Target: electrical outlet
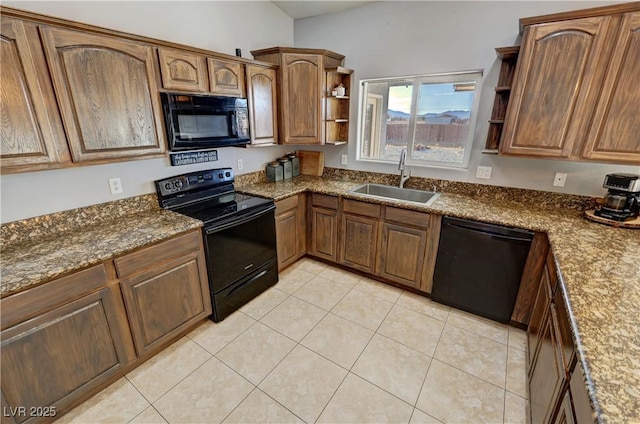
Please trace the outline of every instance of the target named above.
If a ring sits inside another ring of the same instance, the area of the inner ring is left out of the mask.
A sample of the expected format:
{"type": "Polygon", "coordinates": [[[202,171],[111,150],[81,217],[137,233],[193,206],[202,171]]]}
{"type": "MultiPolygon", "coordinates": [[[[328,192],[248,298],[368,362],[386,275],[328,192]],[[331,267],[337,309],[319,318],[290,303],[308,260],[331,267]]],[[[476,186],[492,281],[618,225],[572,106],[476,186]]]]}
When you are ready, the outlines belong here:
{"type": "Polygon", "coordinates": [[[243,168],[243,161],[242,159],[238,159],[237,162],[237,168],[238,170],[242,170],[243,168]]]}
{"type": "Polygon", "coordinates": [[[564,187],[566,181],[567,175],[567,173],[555,173],[553,184],[553,186],[562,187],[564,187]]]}
{"type": "Polygon", "coordinates": [[[484,166],[477,166],[476,178],[481,179],[491,179],[492,167],[484,166]]]}
{"type": "Polygon", "coordinates": [[[111,194],[113,195],[123,193],[123,189],[122,184],[120,178],[112,178],[108,180],[109,185],[111,194]]]}
{"type": "Polygon", "coordinates": [[[347,154],[343,154],[341,157],[341,164],[343,165],[347,165],[348,163],[348,156],[347,154]]]}

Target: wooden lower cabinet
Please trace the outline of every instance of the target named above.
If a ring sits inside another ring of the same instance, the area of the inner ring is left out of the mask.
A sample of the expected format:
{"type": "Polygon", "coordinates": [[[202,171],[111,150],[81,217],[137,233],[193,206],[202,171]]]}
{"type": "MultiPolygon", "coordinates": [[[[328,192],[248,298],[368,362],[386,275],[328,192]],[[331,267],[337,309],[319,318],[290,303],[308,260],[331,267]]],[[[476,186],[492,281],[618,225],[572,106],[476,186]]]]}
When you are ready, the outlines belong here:
{"type": "Polygon", "coordinates": [[[558,326],[555,305],[551,304],[541,329],[541,334],[529,381],[530,391],[531,423],[547,423],[552,420],[556,404],[566,380],[566,371],[562,362],[562,355],[559,345],[558,326]]]}
{"type": "Polygon", "coordinates": [[[141,356],[156,348],[176,333],[207,317],[212,312],[208,285],[203,265],[205,261],[203,251],[197,251],[153,268],[121,282],[122,293],[127,310],[136,351],[141,356]]]}
{"type": "Polygon", "coordinates": [[[575,424],[577,423],[574,416],[573,407],[571,399],[571,394],[569,390],[566,390],[562,399],[558,413],[554,421],[554,424],[575,424]]]}
{"type": "Polygon", "coordinates": [[[309,253],[314,256],[330,261],[337,262],[338,232],[338,201],[337,197],[314,194],[311,197],[310,217],[311,231],[311,235],[309,245],[309,253]]]}
{"type": "Polygon", "coordinates": [[[276,212],[275,216],[276,224],[276,232],[278,263],[278,267],[279,271],[291,265],[306,253],[306,202],[304,194],[300,194],[276,202],[276,212]]]}
{"type": "Polygon", "coordinates": [[[331,196],[312,194],[309,204],[310,211],[309,254],[313,256],[338,263],[359,271],[426,293],[431,289],[439,238],[440,217],[424,213],[348,199],[344,199],[339,209],[338,199],[331,196]]]}
{"type": "MultiPolygon", "coordinates": [[[[528,374],[532,423],[574,423],[583,421],[576,421],[572,395],[569,382],[574,379],[576,371],[582,376],[580,370],[576,367],[577,359],[576,352],[563,293],[558,283],[558,276],[553,259],[553,253],[549,251],[541,278],[540,285],[528,329],[529,365],[528,374]]],[[[581,401],[581,410],[590,409],[589,400],[584,401],[585,393],[584,378],[579,378],[580,382],[572,382],[581,401]]],[[[586,416],[591,415],[587,411],[586,416]]]]}
{"type": "Polygon", "coordinates": [[[32,422],[53,417],[42,417],[42,407],[55,415],[65,411],[74,400],[85,395],[120,373],[132,360],[130,336],[127,332],[126,319],[117,287],[105,287],[60,305],[60,287],[69,290],[69,296],[76,296],[83,291],[82,286],[92,288],[100,274],[84,273],[90,280],[73,275],[56,280],[35,289],[17,294],[20,299],[2,299],[2,316],[10,321],[16,321],[16,314],[11,309],[22,304],[39,304],[39,311],[27,311],[32,318],[2,330],[1,355],[2,363],[1,370],[3,403],[15,413],[3,414],[2,422],[32,422]],[[14,409],[18,407],[26,407],[22,411],[14,409]]]}
{"type": "Polygon", "coordinates": [[[378,274],[383,277],[410,287],[417,288],[420,282],[423,261],[424,261],[427,236],[427,231],[424,229],[413,228],[386,222],[382,224],[382,236],[380,248],[378,274]]]}
{"type": "Polygon", "coordinates": [[[212,313],[201,235],[199,229],[158,244],[6,297],[0,301],[1,326],[1,381],[3,414],[1,423],[50,422],[130,370],[212,313]],[[29,416],[30,411],[38,416],[29,416]]]}

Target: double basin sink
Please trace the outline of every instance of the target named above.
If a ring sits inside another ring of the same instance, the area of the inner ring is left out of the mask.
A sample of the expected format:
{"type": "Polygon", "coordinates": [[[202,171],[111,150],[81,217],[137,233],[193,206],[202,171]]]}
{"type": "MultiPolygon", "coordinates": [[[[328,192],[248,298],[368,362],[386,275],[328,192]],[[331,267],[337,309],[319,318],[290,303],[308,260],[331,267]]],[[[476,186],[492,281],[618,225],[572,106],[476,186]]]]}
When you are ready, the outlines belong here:
{"type": "Polygon", "coordinates": [[[440,195],[440,193],[413,189],[408,189],[391,186],[375,184],[366,184],[350,191],[351,192],[373,197],[396,200],[415,203],[427,206],[431,205],[440,195]]]}

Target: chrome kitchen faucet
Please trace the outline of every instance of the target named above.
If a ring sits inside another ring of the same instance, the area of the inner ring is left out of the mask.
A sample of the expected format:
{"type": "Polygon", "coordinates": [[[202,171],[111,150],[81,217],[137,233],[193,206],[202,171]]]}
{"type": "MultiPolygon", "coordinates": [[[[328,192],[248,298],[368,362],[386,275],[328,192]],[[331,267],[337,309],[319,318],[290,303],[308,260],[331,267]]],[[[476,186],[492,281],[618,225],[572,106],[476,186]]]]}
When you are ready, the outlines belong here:
{"type": "Polygon", "coordinates": [[[407,148],[403,148],[400,155],[398,170],[401,170],[400,175],[399,188],[403,188],[404,185],[406,181],[410,178],[411,174],[410,170],[406,176],[405,173],[405,164],[407,152],[407,148]]]}

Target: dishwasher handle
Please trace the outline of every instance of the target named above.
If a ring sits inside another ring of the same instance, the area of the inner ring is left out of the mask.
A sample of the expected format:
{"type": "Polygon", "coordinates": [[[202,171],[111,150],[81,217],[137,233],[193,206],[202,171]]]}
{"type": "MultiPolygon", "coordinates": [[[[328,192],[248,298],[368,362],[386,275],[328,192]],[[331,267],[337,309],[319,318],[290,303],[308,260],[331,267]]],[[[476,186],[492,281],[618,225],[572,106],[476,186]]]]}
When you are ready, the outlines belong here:
{"type": "Polygon", "coordinates": [[[520,242],[525,242],[530,243],[533,238],[533,233],[522,231],[520,232],[525,233],[521,236],[514,236],[503,233],[496,231],[487,230],[479,226],[466,225],[457,223],[446,222],[445,221],[443,225],[455,228],[461,230],[489,236],[495,238],[505,240],[520,242]]]}

